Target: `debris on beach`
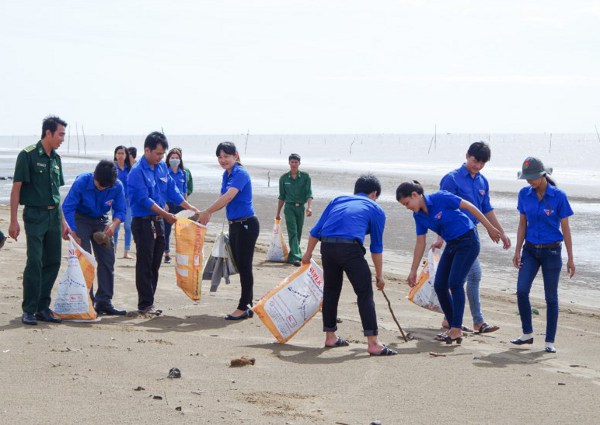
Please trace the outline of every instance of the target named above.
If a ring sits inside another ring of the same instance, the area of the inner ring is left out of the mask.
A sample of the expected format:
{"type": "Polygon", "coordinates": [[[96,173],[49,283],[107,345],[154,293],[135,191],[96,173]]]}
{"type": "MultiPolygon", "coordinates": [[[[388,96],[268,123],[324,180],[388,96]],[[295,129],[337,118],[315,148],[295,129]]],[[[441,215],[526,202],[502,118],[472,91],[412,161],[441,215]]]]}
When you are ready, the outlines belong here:
{"type": "Polygon", "coordinates": [[[238,358],[232,359],[230,363],[230,367],[241,367],[249,365],[254,365],[255,363],[255,358],[244,356],[240,357],[242,358],[238,358]]]}
{"type": "Polygon", "coordinates": [[[446,354],[434,352],[429,352],[429,355],[433,357],[446,357],[446,354]]]}
{"type": "Polygon", "coordinates": [[[145,389],[145,388],[141,386],[137,386],[139,387],[134,388],[134,391],[144,391],[145,389]]]}
{"type": "Polygon", "coordinates": [[[181,372],[178,368],[174,367],[170,369],[168,374],[168,378],[172,379],[176,379],[181,378],[181,372]]]}

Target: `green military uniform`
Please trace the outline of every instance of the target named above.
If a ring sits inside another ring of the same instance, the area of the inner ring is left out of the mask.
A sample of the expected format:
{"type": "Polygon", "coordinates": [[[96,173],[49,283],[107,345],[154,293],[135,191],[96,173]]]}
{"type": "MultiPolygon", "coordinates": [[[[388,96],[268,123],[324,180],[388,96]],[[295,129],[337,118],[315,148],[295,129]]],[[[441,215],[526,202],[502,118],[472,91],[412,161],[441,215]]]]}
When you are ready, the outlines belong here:
{"type": "Polygon", "coordinates": [[[186,168],[185,170],[186,174],[186,181],[187,193],[188,197],[192,194],[194,189],[193,186],[193,180],[192,175],[190,170],[186,168]]]}
{"type": "Polygon", "coordinates": [[[296,178],[292,177],[291,171],[282,175],[279,180],[279,195],[278,199],[285,202],[284,213],[290,248],[288,259],[289,264],[301,260],[302,254],[299,243],[301,237],[305,214],[304,204],[312,197],[311,180],[309,174],[298,170],[296,178]]]}
{"type": "Polygon", "coordinates": [[[59,271],[61,259],[61,249],[62,223],[59,205],[60,201],[59,187],[65,184],[60,156],[53,150],[49,157],[45,151],[40,140],[38,143],[27,147],[19,153],[16,163],[13,182],[23,182],[20,191],[20,204],[24,205],[23,219],[27,243],[27,261],[23,276],[23,299],[22,308],[24,312],[31,313],[41,312],[49,308],[51,299],[51,291],[59,271]]]}

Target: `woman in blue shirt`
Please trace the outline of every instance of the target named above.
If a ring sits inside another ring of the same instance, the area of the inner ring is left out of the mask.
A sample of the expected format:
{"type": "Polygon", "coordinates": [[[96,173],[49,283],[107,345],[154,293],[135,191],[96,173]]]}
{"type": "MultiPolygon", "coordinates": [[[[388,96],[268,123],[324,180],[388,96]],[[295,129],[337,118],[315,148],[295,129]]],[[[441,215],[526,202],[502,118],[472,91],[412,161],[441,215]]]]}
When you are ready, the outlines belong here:
{"type": "Polygon", "coordinates": [[[516,247],[513,264],[519,270],[517,284],[517,298],[522,327],[523,335],[511,341],[514,345],[533,344],[533,330],[529,294],[534,279],[541,266],[543,275],[545,297],[547,306],[546,343],[545,351],[552,353],[557,352],[554,344],[559,312],[558,299],[558,285],[562,263],[561,250],[563,240],[568,254],[567,271],[570,278],[575,274],[575,266],[573,258],[571,233],[568,219],[573,213],[565,193],[556,187],[555,183],[548,175],[553,170],[545,168],[541,160],[534,157],[527,157],[523,163],[519,178],[527,180],[529,186],[525,187],[519,192],[517,209],[520,213],[516,247]]]}
{"type": "Polygon", "coordinates": [[[234,260],[239,272],[241,285],[241,296],[237,308],[230,314],[226,315],[225,320],[241,320],[253,316],[253,312],[250,308],[253,303],[253,279],[252,264],[255,246],[259,233],[259,223],[254,211],[252,196],[252,185],[250,176],[241,164],[236,147],[232,142],[222,142],[217,146],[216,153],[220,166],[225,170],[222,177],[221,196],[211,205],[199,214],[199,221],[203,224],[207,224],[212,214],[226,206],[226,216],[229,222],[229,239],[234,260]]]}
{"type": "MultiPolygon", "coordinates": [[[[187,201],[187,174],[184,167],[182,157],[182,151],[178,148],[172,148],[168,153],[166,159],[166,164],[169,170],[169,174],[176,184],[180,192],[187,201]]],[[[165,252],[164,261],[167,265],[171,262],[170,251],[170,236],[172,228],[172,225],[165,221],[165,252]]],[[[180,206],[169,202],[167,202],[168,210],[171,214],[176,214],[184,209],[180,206]]]]}
{"type": "Polygon", "coordinates": [[[444,239],[446,246],[439,261],[434,283],[434,287],[443,311],[450,325],[449,331],[445,334],[440,334],[438,339],[450,344],[455,340],[459,345],[462,341],[462,322],[465,304],[464,284],[466,276],[479,253],[480,243],[472,221],[462,210],[466,210],[482,223],[492,240],[498,244],[501,234],[474,205],[447,191],[438,191],[426,196],[420,183],[414,181],[401,183],[396,192],[396,200],[408,209],[413,211],[417,236],[411,270],[407,280],[411,287],[416,285],[417,270],[425,250],[427,230],[432,230],[444,239]]]}
{"type": "MultiPolygon", "coordinates": [[[[115,148],[114,153],[114,161],[117,167],[118,179],[123,184],[126,204],[126,214],[124,222],[125,233],[124,248],[124,254],[122,258],[130,259],[133,258],[129,254],[132,239],[131,226],[132,217],[127,187],[127,179],[132,165],[128,149],[127,147],[120,145],[115,148]]],[[[115,230],[113,238],[115,253],[116,255],[117,249],[118,238],[120,227],[120,223],[115,230]]]]}

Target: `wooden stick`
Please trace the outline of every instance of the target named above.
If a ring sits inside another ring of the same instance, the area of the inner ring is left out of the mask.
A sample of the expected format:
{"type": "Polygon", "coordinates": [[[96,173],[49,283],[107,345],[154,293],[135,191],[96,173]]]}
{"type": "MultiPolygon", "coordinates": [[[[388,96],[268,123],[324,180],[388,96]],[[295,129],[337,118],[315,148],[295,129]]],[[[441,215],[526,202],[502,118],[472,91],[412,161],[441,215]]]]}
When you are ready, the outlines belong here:
{"type": "Polygon", "coordinates": [[[407,341],[408,343],[408,339],[404,333],[392,309],[391,303],[384,290],[382,289],[381,291],[387,302],[390,312],[402,335],[406,343],[407,341]]]}

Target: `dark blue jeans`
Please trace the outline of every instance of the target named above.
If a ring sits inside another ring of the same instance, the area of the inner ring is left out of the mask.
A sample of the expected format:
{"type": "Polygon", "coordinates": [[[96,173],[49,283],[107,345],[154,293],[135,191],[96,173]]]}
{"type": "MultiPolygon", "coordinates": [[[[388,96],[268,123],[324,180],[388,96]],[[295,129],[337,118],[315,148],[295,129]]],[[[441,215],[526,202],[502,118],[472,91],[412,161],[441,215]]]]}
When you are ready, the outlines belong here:
{"type": "Polygon", "coordinates": [[[560,273],[562,266],[561,248],[551,249],[538,249],[531,247],[523,246],[521,257],[522,266],[519,270],[517,285],[517,297],[519,313],[521,318],[523,334],[528,334],[533,333],[531,306],[529,299],[529,294],[535,277],[541,266],[543,276],[545,296],[547,307],[546,342],[554,342],[557,329],[557,325],[559,312],[558,299],[558,286],[560,273]]]}
{"type": "Polygon", "coordinates": [[[479,254],[480,248],[480,244],[478,236],[475,231],[471,230],[461,236],[446,243],[446,247],[443,252],[437,269],[434,284],[434,288],[438,297],[441,307],[449,323],[451,328],[461,328],[462,324],[465,304],[465,297],[464,284],[466,277],[479,254]]]}
{"type": "Polygon", "coordinates": [[[256,242],[260,232],[260,225],[257,217],[253,216],[242,222],[235,222],[229,225],[229,238],[232,254],[240,276],[241,290],[241,295],[238,304],[237,309],[244,310],[253,305],[253,273],[252,266],[253,258],[256,242]]]}

